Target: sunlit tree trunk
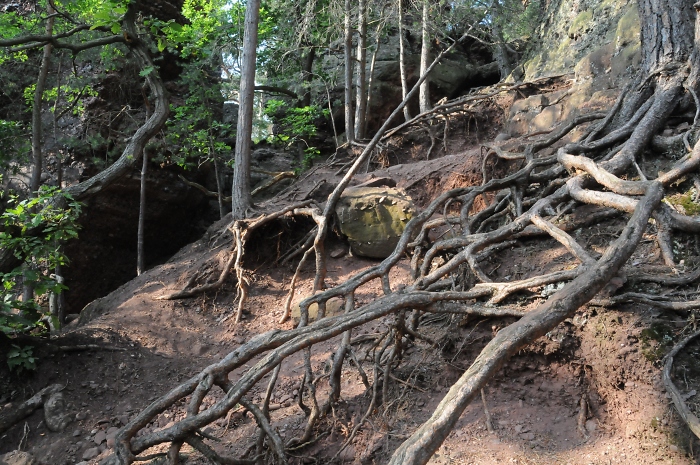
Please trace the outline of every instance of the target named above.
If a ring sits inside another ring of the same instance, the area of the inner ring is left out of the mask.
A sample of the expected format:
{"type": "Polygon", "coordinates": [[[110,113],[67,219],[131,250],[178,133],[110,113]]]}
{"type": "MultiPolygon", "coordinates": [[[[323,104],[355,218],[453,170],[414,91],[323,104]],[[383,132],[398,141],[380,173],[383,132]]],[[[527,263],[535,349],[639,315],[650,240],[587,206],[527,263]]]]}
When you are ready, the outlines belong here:
{"type": "Polygon", "coordinates": [[[357,75],[356,96],[355,133],[356,140],[365,138],[364,129],[365,114],[367,103],[366,61],[367,41],[367,0],[359,0],[358,7],[358,22],[357,67],[358,71],[357,75]]]}
{"type": "Polygon", "coordinates": [[[347,142],[351,144],[354,140],[354,128],[353,97],[352,89],[353,77],[352,42],[352,26],[351,22],[352,8],[352,4],[351,0],[345,0],[344,39],[344,53],[345,75],[345,86],[344,91],[345,107],[345,130],[347,142]]]}
{"type": "MultiPolygon", "coordinates": [[[[404,23],[403,7],[404,9],[403,0],[398,0],[398,7],[399,45],[399,54],[400,76],[402,92],[402,99],[405,99],[408,92],[408,86],[407,73],[405,59],[406,51],[404,23]]],[[[407,122],[411,117],[409,106],[405,104],[403,111],[404,117],[407,122]]]]}
{"type": "Polygon", "coordinates": [[[234,219],[241,219],[245,217],[247,212],[252,206],[252,202],[250,186],[250,160],[254,103],[254,96],[256,57],[260,0],[249,0],[246,9],[243,50],[242,54],[239,108],[234,164],[234,170],[232,192],[232,214],[234,219]]]}
{"type": "MultiPolygon", "coordinates": [[[[429,4],[428,0],[424,0],[423,3],[421,32],[422,31],[421,51],[420,72],[421,76],[425,74],[427,68],[430,64],[430,59],[429,55],[430,49],[430,38],[428,29],[429,19],[429,4]]],[[[420,86],[419,97],[419,104],[421,113],[431,110],[429,87],[429,81],[425,80],[420,86]]]]}
{"type": "Polygon", "coordinates": [[[369,114],[372,104],[372,94],[374,79],[375,66],[381,43],[381,30],[385,23],[384,21],[383,23],[377,26],[375,41],[375,47],[372,55],[367,83],[366,100],[363,122],[363,132],[366,136],[367,132],[369,114]]]}

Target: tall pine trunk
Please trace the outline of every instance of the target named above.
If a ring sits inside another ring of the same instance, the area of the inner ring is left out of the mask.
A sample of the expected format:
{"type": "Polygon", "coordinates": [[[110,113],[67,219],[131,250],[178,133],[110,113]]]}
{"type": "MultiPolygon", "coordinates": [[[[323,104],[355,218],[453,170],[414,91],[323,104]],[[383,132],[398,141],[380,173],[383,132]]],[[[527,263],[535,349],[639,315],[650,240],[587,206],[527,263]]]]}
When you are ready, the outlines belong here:
{"type": "Polygon", "coordinates": [[[256,50],[257,46],[260,0],[249,0],[247,5],[245,19],[243,52],[242,56],[239,101],[239,109],[235,152],[234,159],[234,170],[232,190],[232,214],[234,219],[240,219],[245,218],[247,212],[252,206],[250,183],[250,160],[252,137],[252,128],[254,104],[254,94],[256,63],[256,50]]]}

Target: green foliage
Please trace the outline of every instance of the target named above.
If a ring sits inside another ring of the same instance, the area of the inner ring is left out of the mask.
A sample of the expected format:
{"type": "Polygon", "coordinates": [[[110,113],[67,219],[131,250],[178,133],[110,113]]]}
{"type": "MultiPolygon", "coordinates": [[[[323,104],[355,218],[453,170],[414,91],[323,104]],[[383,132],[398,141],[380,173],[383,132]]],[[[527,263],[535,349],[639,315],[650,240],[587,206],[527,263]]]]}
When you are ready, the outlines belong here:
{"type": "Polygon", "coordinates": [[[281,100],[268,100],[264,114],[272,119],[276,125],[276,133],[268,137],[268,142],[275,144],[280,144],[290,147],[301,142],[307,146],[304,150],[303,169],[307,169],[316,157],[320,155],[318,148],[311,145],[310,140],[317,132],[316,124],[318,120],[329,116],[329,109],[323,109],[316,105],[289,108],[287,103],[281,100]]]}
{"type": "Polygon", "coordinates": [[[0,171],[10,170],[17,167],[16,162],[21,162],[26,161],[28,152],[30,154],[29,132],[25,127],[23,123],[16,121],[8,121],[0,119],[0,147],[3,147],[0,151],[0,171]]]}
{"type": "Polygon", "coordinates": [[[174,163],[184,168],[192,168],[203,162],[218,159],[226,160],[230,155],[231,147],[222,141],[223,138],[230,137],[233,131],[231,125],[221,122],[219,117],[223,103],[223,99],[220,87],[210,76],[205,62],[197,61],[186,66],[181,77],[188,89],[184,103],[176,107],[171,108],[171,117],[167,124],[168,129],[166,141],[171,154],[168,160],[160,160],[164,162],[174,163]],[[207,80],[209,85],[203,85],[207,80]]]}
{"type": "Polygon", "coordinates": [[[10,370],[20,373],[25,370],[29,370],[33,371],[36,370],[36,357],[33,356],[33,347],[29,346],[21,347],[12,343],[12,346],[9,350],[7,356],[7,362],[10,370]]]}
{"type": "Polygon", "coordinates": [[[24,264],[7,273],[0,273],[0,331],[7,333],[27,331],[35,327],[42,316],[40,308],[34,300],[26,302],[19,299],[20,283],[31,283],[35,290],[35,294],[40,297],[50,292],[60,293],[65,287],[54,279],[50,273],[58,265],[66,265],[68,261],[61,248],[63,242],[77,237],[78,231],[77,220],[82,206],[69,195],[56,188],[42,186],[36,198],[20,201],[15,197],[10,198],[10,205],[0,217],[0,247],[12,251],[24,264]],[[62,200],[67,206],[63,208],[56,205],[62,200]]]}

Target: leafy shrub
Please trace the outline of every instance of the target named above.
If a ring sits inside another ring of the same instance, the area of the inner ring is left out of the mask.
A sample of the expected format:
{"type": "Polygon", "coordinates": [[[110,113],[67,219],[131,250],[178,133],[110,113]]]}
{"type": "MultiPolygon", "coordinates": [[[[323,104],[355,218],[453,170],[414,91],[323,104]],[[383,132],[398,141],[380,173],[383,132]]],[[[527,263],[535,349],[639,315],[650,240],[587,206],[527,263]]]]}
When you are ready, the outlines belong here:
{"type": "Polygon", "coordinates": [[[37,197],[21,201],[14,196],[9,199],[10,206],[0,216],[0,248],[11,250],[18,259],[22,261],[21,265],[6,273],[0,273],[0,331],[7,333],[26,332],[35,327],[43,316],[41,309],[34,298],[24,302],[20,297],[22,285],[31,285],[37,298],[41,297],[49,293],[60,293],[66,287],[59,283],[51,273],[57,265],[66,265],[68,261],[61,247],[64,242],[77,236],[78,227],[77,222],[82,206],[68,194],[54,187],[42,186],[37,197]],[[65,204],[65,208],[58,205],[65,204]]]}

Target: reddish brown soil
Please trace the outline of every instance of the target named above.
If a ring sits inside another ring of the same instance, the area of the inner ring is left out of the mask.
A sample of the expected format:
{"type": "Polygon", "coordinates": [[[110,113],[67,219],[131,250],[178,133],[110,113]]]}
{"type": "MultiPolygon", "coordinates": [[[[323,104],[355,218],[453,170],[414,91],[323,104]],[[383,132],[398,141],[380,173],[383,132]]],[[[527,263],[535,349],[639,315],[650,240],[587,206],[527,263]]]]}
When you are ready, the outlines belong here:
{"type": "MultiPolygon", "coordinates": [[[[660,378],[660,356],[670,343],[654,336],[662,333],[676,341],[687,321],[643,306],[626,306],[611,311],[589,306],[513,358],[484,391],[495,431],[486,430],[483,404],[472,403],[430,464],[599,464],[698,463],[698,442],[693,443],[665,394],[660,378]],[[581,395],[586,395],[590,404],[585,436],[577,429],[581,395]]],[[[47,431],[41,409],[0,437],[0,454],[22,447],[46,464],[78,464],[100,430],[121,426],[149,403],[255,335],[269,330],[292,328],[293,322],[278,324],[293,268],[275,266],[271,261],[288,246],[290,232],[272,228],[262,232],[265,240],[247,265],[255,271],[244,322],[233,325],[235,289],[229,284],[215,294],[177,301],[159,301],[154,298],[181,287],[193,271],[226,260],[227,247],[213,247],[221,222],[199,241],[183,249],[167,263],[154,268],[92,305],[92,319],[82,326],[72,323],[50,345],[100,344],[104,350],[50,352],[47,348],[35,348],[41,357],[36,372],[10,376],[2,366],[0,404],[6,410],[50,383],[63,383],[70,411],[78,416],[62,434],[47,431]]],[[[385,463],[395,448],[428,418],[454,381],[462,374],[483,347],[508,320],[427,317],[420,331],[439,344],[436,348],[420,340],[410,347],[395,374],[399,380],[390,385],[387,403],[378,408],[349,447],[339,454],[336,461],[359,464],[385,463]]],[[[455,146],[456,155],[378,170],[374,176],[392,176],[423,206],[446,188],[481,183],[480,149],[455,146]]],[[[348,434],[363,415],[370,398],[353,365],[344,366],[341,403],[317,428],[315,442],[292,453],[291,463],[330,463],[348,434]]],[[[569,266],[567,253],[554,241],[532,239],[507,250],[485,270],[494,278],[505,280],[521,278],[569,266]]],[[[272,404],[272,421],[285,441],[302,433],[307,418],[296,404],[302,372],[302,360],[299,354],[284,361],[272,404]]],[[[241,457],[256,440],[255,422],[240,411],[211,425],[206,432],[221,439],[214,448],[241,457]]],[[[348,255],[329,261],[329,286],[339,283],[376,262],[348,255]]],[[[319,169],[277,201],[281,203],[302,199],[322,180],[333,180],[332,169],[319,169]]],[[[615,237],[623,223],[613,221],[586,230],[584,240],[591,254],[598,252],[603,237],[615,237]]],[[[338,341],[332,340],[315,346],[312,363],[315,372],[322,373],[338,341]]],[[[177,404],[148,425],[152,431],[185,416],[185,406],[177,404]]],[[[380,283],[371,282],[356,294],[357,304],[367,303],[382,293],[380,283]]],[[[406,258],[390,274],[393,288],[409,281],[409,264],[406,258]]],[[[353,336],[381,333],[393,320],[391,316],[357,329],[353,336]]],[[[310,294],[313,270],[309,267],[296,291],[295,302],[310,294]]],[[[649,238],[629,263],[648,262],[656,247],[649,238]]],[[[544,298],[537,291],[510,298],[531,308],[544,298]]],[[[372,343],[353,346],[369,375],[372,364],[364,358],[372,343]]],[[[268,376],[253,390],[252,401],[261,400],[268,376]]],[[[207,462],[185,446],[191,465],[207,462]]],[[[324,400],[328,391],[327,378],[318,383],[319,397],[324,400]]],[[[205,407],[222,395],[219,391],[205,401],[205,407]]]]}

